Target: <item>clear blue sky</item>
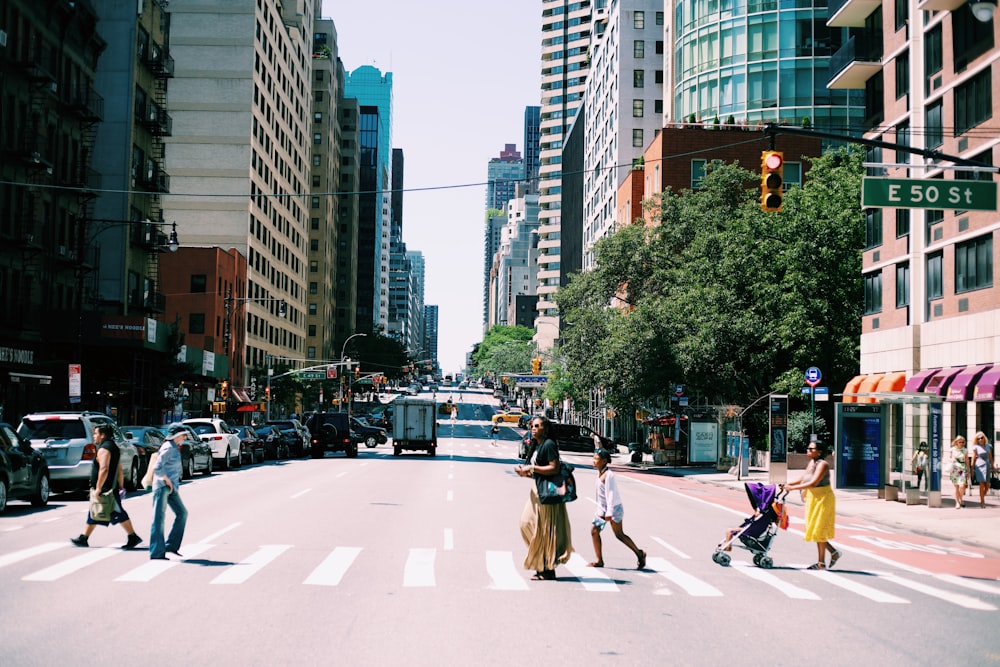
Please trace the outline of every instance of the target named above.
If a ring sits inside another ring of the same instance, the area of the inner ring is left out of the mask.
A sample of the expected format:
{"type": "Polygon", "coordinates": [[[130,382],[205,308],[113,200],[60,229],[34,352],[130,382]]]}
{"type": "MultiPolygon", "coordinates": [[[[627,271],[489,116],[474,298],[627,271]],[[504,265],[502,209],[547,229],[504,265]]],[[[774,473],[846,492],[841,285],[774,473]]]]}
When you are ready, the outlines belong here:
{"type": "Polygon", "coordinates": [[[485,185],[450,189],[445,186],[486,182],[488,159],[498,156],[505,143],[515,143],[523,154],[523,107],[540,104],[541,2],[537,0],[507,0],[499,2],[384,0],[323,0],[323,17],[333,19],[338,33],[339,54],[348,72],[366,64],[394,73],[393,147],[403,149],[405,162],[405,188],[445,188],[403,194],[403,236],[409,250],[421,250],[426,260],[425,303],[439,305],[440,322],[438,356],[444,373],[460,370],[472,345],[482,339],[485,185]]]}

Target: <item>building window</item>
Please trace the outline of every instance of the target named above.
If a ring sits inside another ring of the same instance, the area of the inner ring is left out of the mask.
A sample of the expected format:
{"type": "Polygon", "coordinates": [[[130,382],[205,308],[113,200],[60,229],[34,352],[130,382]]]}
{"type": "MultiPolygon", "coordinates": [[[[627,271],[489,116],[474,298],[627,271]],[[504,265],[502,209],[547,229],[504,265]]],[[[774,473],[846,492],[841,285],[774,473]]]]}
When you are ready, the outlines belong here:
{"type": "Polygon", "coordinates": [[[870,208],[865,210],[865,249],[870,249],[876,247],[881,246],[883,241],[882,236],[882,208],[870,208]]]}
{"type": "Polygon", "coordinates": [[[191,313],[189,316],[189,328],[188,333],[193,334],[205,334],[205,313],[191,313]]]}
{"type": "Polygon", "coordinates": [[[633,147],[640,147],[640,148],[644,146],[643,139],[643,132],[642,128],[632,129],[632,143],[633,147]]]}
{"type": "Polygon", "coordinates": [[[703,159],[691,159],[691,177],[690,186],[692,190],[700,189],[706,173],[707,160],[703,159]]]}
{"type": "MultiPolygon", "coordinates": [[[[896,129],[896,143],[901,146],[910,147],[910,123],[907,121],[898,125],[896,129]]],[[[906,164],[910,163],[910,154],[908,151],[896,150],[896,161],[902,164],[906,164]]]]}
{"type": "Polygon", "coordinates": [[[895,60],[895,87],[896,99],[899,99],[908,94],[910,84],[909,59],[909,55],[908,51],[904,51],[897,56],[895,60]]]}
{"type": "Polygon", "coordinates": [[[943,143],[942,110],[942,103],[939,101],[934,104],[928,106],[926,110],[925,125],[926,148],[935,148],[940,147],[943,143]]]}
{"type": "Polygon", "coordinates": [[[317,315],[318,310],[317,308],[317,304],[313,303],[310,303],[308,307],[309,313],[309,315],[313,316],[317,315]]]}
{"type": "Polygon", "coordinates": [[[991,68],[987,68],[964,83],[954,89],[955,137],[991,118],[992,114],[991,85],[991,68]]]}
{"type": "Polygon", "coordinates": [[[934,226],[942,223],[944,219],[944,210],[930,209],[925,211],[925,221],[926,227],[925,244],[929,246],[935,242],[935,233],[934,226]]]}
{"type": "Polygon", "coordinates": [[[992,233],[985,236],[955,245],[955,292],[957,293],[980,289],[992,286],[992,233]]]}
{"type": "Polygon", "coordinates": [[[308,327],[308,336],[313,337],[317,336],[317,326],[314,324],[310,324],[308,327]]]}
{"type": "Polygon", "coordinates": [[[321,176],[317,174],[316,174],[312,176],[312,186],[315,188],[320,186],[321,184],[321,176]]]}
{"type": "Polygon", "coordinates": [[[633,71],[633,88],[644,88],[644,70],[639,69],[633,71]]]}
{"type": "Polygon", "coordinates": [[[644,29],[645,17],[645,11],[635,11],[634,14],[633,21],[634,29],[639,30],[644,29]]]}
{"type": "Polygon", "coordinates": [[[314,260],[310,261],[309,269],[310,273],[318,273],[318,261],[314,260]]]}
{"type": "Polygon", "coordinates": [[[313,138],[313,144],[316,145],[320,145],[322,142],[322,137],[321,133],[314,133],[313,138]]]}
{"type": "Polygon", "coordinates": [[[662,56],[664,48],[664,40],[657,40],[655,43],[655,53],[662,56]]]}
{"type": "Polygon", "coordinates": [[[190,292],[194,294],[202,294],[206,292],[207,286],[207,274],[193,274],[190,278],[190,292]]]}
{"type": "Polygon", "coordinates": [[[866,315],[881,312],[882,308],[882,274],[880,270],[873,273],[864,275],[864,314],[866,315]]]}
{"type": "Polygon", "coordinates": [[[317,239],[311,239],[310,242],[310,251],[315,252],[319,251],[319,240],[317,239]]]}
{"type": "Polygon", "coordinates": [[[932,86],[932,82],[934,78],[943,68],[943,53],[942,30],[942,23],[939,23],[924,34],[924,57],[925,95],[929,95],[937,86],[932,86]]]}
{"type": "Polygon", "coordinates": [[[307,358],[311,359],[315,359],[316,357],[316,347],[314,346],[309,346],[307,350],[307,358]]]}
{"type": "Polygon", "coordinates": [[[799,162],[785,162],[783,168],[783,190],[787,190],[794,186],[802,186],[802,164],[799,162]]]}
{"type": "Polygon", "coordinates": [[[318,283],[316,282],[310,282],[309,285],[309,293],[310,295],[314,295],[318,294],[318,283]]]}
{"type": "Polygon", "coordinates": [[[895,18],[895,30],[899,30],[907,26],[909,17],[908,10],[908,4],[907,0],[894,0],[895,18]]]}
{"type": "Polygon", "coordinates": [[[632,105],[632,113],[633,117],[639,118],[643,117],[644,111],[644,100],[640,99],[634,99],[632,105]]]}
{"type": "Polygon", "coordinates": [[[910,231],[910,213],[909,209],[896,209],[896,237],[901,238],[909,235],[910,231]]]}
{"type": "Polygon", "coordinates": [[[664,25],[664,11],[656,11],[655,14],[655,24],[659,26],[664,25]]]}
{"type": "Polygon", "coordinates": [[[324,92],[320,90],[314,92],[314,101],[317,102],[323,102],[324,100],[324,92]]]}
{"type": "Polygon", "coordinates": [[[908,306],[910,302],[910,276],[909,263],[904,263],[896,265],[896,307],[900,308],[908,306]]]}
{"type": "Polygon", "coordinates": [[[314,122],[317,124],[322,124],[323,120],[323,113],[321,112],[315,112],[314,115],[314,122]]]}
{"type": "Polygon", "coordinates": [[[320,198],[318,197],[312,197],[311,200],[311,208],[316,209],[320,208],[320,198]]]}
{"type": "Polygon", "coordinates": [[[635,40],[633,44],[633,57],[638,59],[639,58],[644,58],[644,41],[640,40],[635,40]]]}
{"type": "Polygon", "coordinates": [[[940,251],[927,255],[926,282],[926,291],[928,300],[942,298],[943,294],[943,253],[940,251]]]}
{"type": "Polygon", "coordinates": [[[654,82],[657,84],[662,84],[663,82],[663,70],[656,70],[654,74],[654,82]]]}
{"type": "Polygon", "coordinates": [[[321,166],[321,156],[315,153],[312,157],[312,166],[317,167],[321,166]]]}
{"type": "Polygon", "coordinates": [[[316,70],[315,75],[315,81],[323,81],[325,72],[322,70],[316,70]]]}
{"type": "Polygon", "coordinates": [[[994,48],[994,34],[993,21],[983,22],[976,19],[968,4],[964,4],[951,12],[952,29],[951,27],[954,68],[955,73],[963,72],[973,60],[986,53],[994,48]]]}

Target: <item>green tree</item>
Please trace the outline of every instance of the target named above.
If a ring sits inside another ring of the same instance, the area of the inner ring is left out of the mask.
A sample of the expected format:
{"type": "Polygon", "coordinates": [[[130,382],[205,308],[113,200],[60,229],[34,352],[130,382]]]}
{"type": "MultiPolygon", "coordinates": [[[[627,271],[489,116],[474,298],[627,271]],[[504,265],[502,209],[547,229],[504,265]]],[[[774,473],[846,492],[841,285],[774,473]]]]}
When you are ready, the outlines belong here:
{"type": "Polygon", "coordinates": [[[532,329],[522,326],[494,325],[486,334],[482,342],[478,345],[473,354],[473,361],[478,373],[492,373],[497,376],[506,373],[521,373],[530,369],[530,361],[537,348],[532,340],[534,333],[532,329]]]}

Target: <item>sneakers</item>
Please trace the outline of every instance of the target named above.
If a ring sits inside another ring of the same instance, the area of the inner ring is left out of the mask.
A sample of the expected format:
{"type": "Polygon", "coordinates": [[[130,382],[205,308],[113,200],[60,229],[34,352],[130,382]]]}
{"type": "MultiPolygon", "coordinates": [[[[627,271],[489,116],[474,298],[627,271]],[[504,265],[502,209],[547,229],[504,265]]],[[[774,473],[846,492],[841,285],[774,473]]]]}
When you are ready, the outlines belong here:
{"type": "Polygon", "coordinates": [[[129,550],[133,549],[144,540],[134,532],[128,536],[127,543],[121,547],[122,549],[129,550]]]}
{"type": "Polygon", "coordinates": [[[183,556],[178,550],[174,549],[168,549],[168,553],[174,554],[176,556],[180,558],[183,558],[183,556]]]}
{"type": "Polygon", "coordinates": [[[87,536],[80,534],[79,536],[70,540],[75,546],[82,547],[89,547],[89,544],[87,536]]]}

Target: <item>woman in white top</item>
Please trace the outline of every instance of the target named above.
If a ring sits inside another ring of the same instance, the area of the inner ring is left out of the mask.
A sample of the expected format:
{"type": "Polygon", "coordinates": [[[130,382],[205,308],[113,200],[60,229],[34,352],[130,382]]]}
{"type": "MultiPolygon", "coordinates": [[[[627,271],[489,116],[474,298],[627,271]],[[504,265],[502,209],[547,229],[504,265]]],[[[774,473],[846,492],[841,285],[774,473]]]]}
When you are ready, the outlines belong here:
{"type": "Polygon", "coordinates": [[[594,562],[587,564],[591,567],[604,567],[602,547],[601,532],[609,520],[616,538],[632,550],[638,560],[638,569],[644,569],[646,564],[646,553],[638,548],[630,537],[624,533],[622,525],[624,511],[615,476],[609,467],[611,453],[605,449],[599,449],[594,452],[593,464],[598,472],[596,484],[597,507],[591,532],[596,558],[594,562]]]}
{"type": "Polygon", "coordinates": [[[985,498],[989,489],[990,473],[993,467],[993,458],[992,449],[983,431],[975,433],[972,444],[968,448],[968,470],[970,483],[977,483],[979,487],[980,506],[985,509],[985,498]]]}

